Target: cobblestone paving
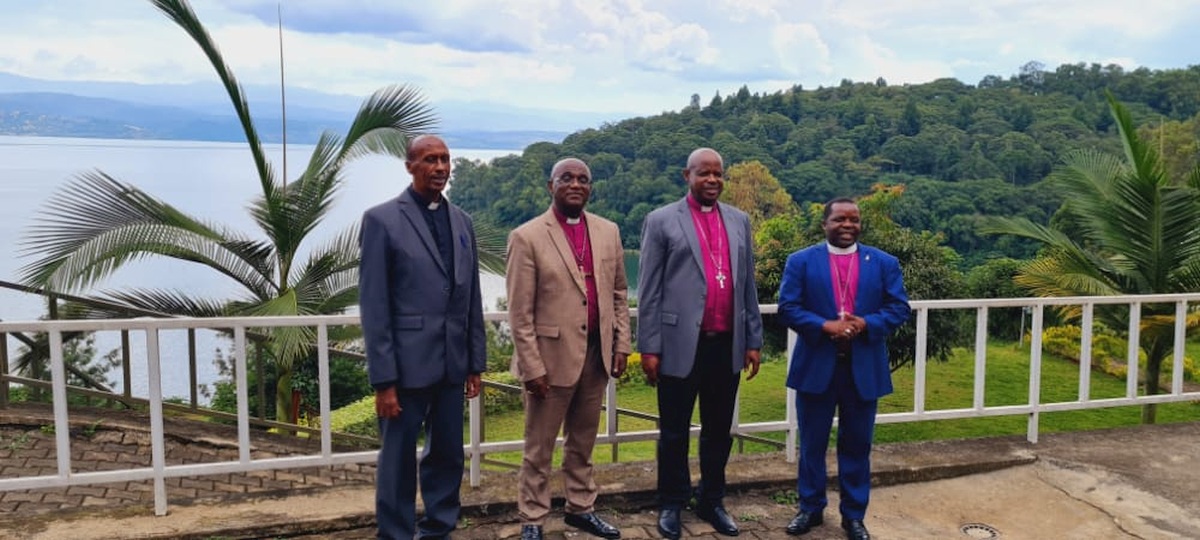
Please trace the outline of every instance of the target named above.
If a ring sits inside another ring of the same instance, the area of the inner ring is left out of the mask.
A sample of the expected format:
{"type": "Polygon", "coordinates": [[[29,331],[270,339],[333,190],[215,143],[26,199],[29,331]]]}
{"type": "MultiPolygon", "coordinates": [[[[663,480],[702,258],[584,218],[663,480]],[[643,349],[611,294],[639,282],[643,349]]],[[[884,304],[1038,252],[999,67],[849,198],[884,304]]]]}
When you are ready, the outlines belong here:
{"type": "MultiPolygon", "coordinates": [[[[347,464],[336,466],[256,471],[165,479],[168,500],[174,502],[341,486],[374,484],[375,464],[347,464]]],[[[72,411],[71,461],[73,473],[151,467],[149,420],[139,413],[88,410],[79,412],[72,411]]],[[[153,481],[140,481],[0,492],[0,518],[18,515],[37,515],[71,509],[153,505],[153,481]]],[[[0,412],[0,479],[57,475],[56,440],[52,422],[39,408],[17,407],[0,412]]],[[[165,439],[166,465],[209,463],[237,460],[236,430],[228,426],[201,424],[202,432],[187,422],[170,418],[165,439]]],[[[257,433],[252,436],[252,458],[260,459],[299,454],[315,454],[318,450],[317,442],[257,433]]]]}

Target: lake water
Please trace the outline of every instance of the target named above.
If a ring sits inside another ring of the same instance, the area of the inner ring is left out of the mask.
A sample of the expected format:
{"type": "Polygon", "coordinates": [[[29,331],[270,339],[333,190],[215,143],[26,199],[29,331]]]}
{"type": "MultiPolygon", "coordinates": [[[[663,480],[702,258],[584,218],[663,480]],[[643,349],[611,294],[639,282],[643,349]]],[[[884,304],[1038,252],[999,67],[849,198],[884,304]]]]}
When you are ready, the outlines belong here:
{"type": "MultiPolygon", "coordinates": [[[[262,238],[245,208],[254,196],[261,193],[251,156],[245,144],[180,141],[149,141],[0,136],[0,255],[0,280],[17,282],[20,268],[36,259],[35,255],[22,251],[22,236],[57,189],[81,172],[98,169],[126,183],[131,184],[193,216],[262,238]]],[[[400,159],[372,156],[356,161],[345,170],[346,181],[330,213],[309,238],[318,244],[357,222],[366,208],[399,194],[411,180],[400,159]]],[[[226,299],[240,295],[239,285],[206,267],[170,260],[134,262],[86,293],[132,287],[175,289],[197,297],[226,299]]],[[[186,372],[186,345],[182,334],[163,335],[164,396],[185,396],[189,394],[186,372]]],[[[41,297],[0,288],[0,319],[7,321],[38,319],[46,313],[46,301],[41,297]]],[[[200,355],[198,380],[209,384],[218,378],[211,353],[217,346],[228,350],[227,341],[210,334],[201,336],[197,348],[200,355]]],[[[144,344],[136,341],[131,388],[135,395],[147,396],[144,344]]],[[[294,178],[306,163],[313,147],[309,145],[289,145],[287,153],[289,177],[294,178]]],[[[483,275],[484,306],[490,309],[504,292],[502,277],[483,275]]],[[[513,150],[451,149],[453,156],[484,160],[517,152],[513,150]]],[[[278,145],[266,145],[267,154],[278,172],[282,167],[283,149],[278,145]]],[[[96,346],[101,355],[117,345],[115,335],[99,335],[96,346]]],[[[18,342],[9,339],[10,358],[16,357],[18,342]]],[[[118,373],[109,377],[120,385],[118,373]]]]}

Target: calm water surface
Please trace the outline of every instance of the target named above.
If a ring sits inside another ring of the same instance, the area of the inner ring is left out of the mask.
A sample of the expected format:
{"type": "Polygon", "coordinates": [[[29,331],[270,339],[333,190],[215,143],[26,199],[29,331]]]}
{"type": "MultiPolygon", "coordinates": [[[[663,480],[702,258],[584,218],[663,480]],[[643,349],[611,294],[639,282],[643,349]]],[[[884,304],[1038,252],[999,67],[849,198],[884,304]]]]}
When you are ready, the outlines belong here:
{"type": "MultiPolygon", "coordinates": [[[[20,268],[37,258],[22,249],[22,236],[56,190],[77,174],[97,169],[135,186],[193,216],[262,238],[245,209],[254,196],[261,193],[250,153],[244,144],[183,141],[150,141],[0,136],[0,255],[0,279],[16,283],[20,268]]],[[[398,194],[411,180],[400,159],[372,156],[358,160],[345,170],[346,181],[329,215],[310,237],[317,245],[357,222],[365,209],[398,194]]],[[[242,292],[236,283],[207,268],[176,261],[157,260],[134,262],[87,292],[95,292],[133,287],[181,290],[191,296],[219,299],[235,298],[242,292]]],[[[185,337],[178,333],[163,335],[164,396],[188,396],[185,337]]],[[[0,289],[0,318],[7,321],[35,319],[44,315],[46,306],[43,298],[0,289]]],[[[218,378],[211,354],[217,347],[228,350],[228,342],[210,334],[200,336],[198,379],[207,384],[218,378]]],[[[135,342],[132,390],[135,395],[147,395],[144,337],[135,342]]],[[[306,163],[313,146],[288,145],[288,176],[293,179],[306,163]]],[[[452,149],[453,156],[486,160],[516,152],[511,150],[452,149]]],[[[503,279],[484,275],[485,306],[494,306],[496,297],[503,295],[503,279]]],[[[283,150],[280,145],[267,145],[266,150],[278,173],[282,167],[283,150]]],[[[117,336],[101,334],[96,341],[101,355],[117,345],[117,336]]],[[[15,357],[18,345],[10,338],[9,353],[15,357]]],[[[119,375],[110,376],[120,388],[119,375]]]]}

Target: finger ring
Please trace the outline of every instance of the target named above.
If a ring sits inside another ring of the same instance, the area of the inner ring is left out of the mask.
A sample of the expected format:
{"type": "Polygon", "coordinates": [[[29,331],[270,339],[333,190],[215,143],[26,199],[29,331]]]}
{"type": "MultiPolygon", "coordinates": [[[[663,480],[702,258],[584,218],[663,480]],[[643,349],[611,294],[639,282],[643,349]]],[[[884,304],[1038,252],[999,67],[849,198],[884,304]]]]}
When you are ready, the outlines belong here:
{"type": "Polygon", "coordinates": [[[853,332],[849,329],[845,329],[847,330],[844,330],[844,333],[848,335],[852,333],[853,332]]]}

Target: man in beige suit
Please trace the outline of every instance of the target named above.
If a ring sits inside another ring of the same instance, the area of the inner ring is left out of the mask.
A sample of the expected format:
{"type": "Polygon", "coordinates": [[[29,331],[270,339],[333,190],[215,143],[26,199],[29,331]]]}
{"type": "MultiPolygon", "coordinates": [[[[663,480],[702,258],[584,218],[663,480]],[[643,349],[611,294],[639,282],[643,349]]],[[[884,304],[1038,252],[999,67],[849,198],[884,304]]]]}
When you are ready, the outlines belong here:
{"type": "Polygon", "coordinates": [[[603,538],[620,538],[620,531],[597,516],[593,510],[598,490],[593,478],[592,453],[597,434],[601,407],[609,377],[620,377],[631,349],[626,278],[619,230],[613,222],[584,211],[591,192],[591,173],[585,162],[569,157],[554,164],[547,187],[552,197],[551,209],[514,230],[508,238],[507,285],[510,324],[514,342],[512,371],[525,387],[525,447],[518,483],[518,511],[523,522],[522,540],[542,539],[542,524],[550,509],[551,461],[560,427],[564,436],[562,474],[565,484],[566,524],[603,538]]]}

